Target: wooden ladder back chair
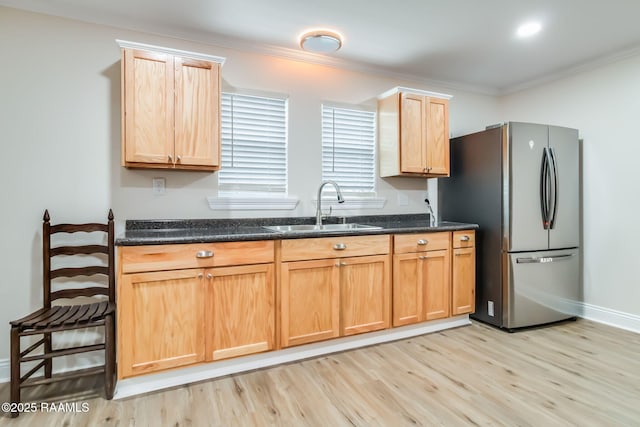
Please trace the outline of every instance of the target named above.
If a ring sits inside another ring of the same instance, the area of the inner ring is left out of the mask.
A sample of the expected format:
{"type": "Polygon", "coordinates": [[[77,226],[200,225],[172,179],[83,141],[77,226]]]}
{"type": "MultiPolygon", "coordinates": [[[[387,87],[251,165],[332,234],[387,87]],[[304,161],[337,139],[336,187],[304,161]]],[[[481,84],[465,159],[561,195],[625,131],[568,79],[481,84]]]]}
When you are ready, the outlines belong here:
{"type": "MultiPolygon", "coordinates": [[[[10,322],[11,326],[11,402],[21,403],[21,388],[45,384],[73,378],[104,373],[105,397],[110,400],[113,396],[115,385],[115,267],[113,211],[108,212],[108,223],[66,224],[51,225],[48,211],[45,211],[43,221],[43,307],[21,319],[10,322]],[[105,363],[100,367],[52,376],[53,358],[98,350],[105,350],[105,363]],[[66,348],[52,348],[52,334],[58,332],[104,326],[104,342],[100,343],[66,348]],[[105,232],[107,239],[106,245],[92,244],[81,246],[62,246],[52,247],[52,235],[59,233],[69,233],[69,239],[77,232],[91,233],[96,232],[105,232]],[[106,275],[107,286],[89,286],[81,288],[76,287],[52,291],[52,280],[59,278],[90,277],[95,275],[106,275]],[[91,257],[104,259],[106,254],[106,264],[77,267],[66,267],[66,264],[74,258],[91,257]],[[99,295],[103,296],[100,302],[69,305],[52,305],[53,301],[60,299],[72,299],[78,297],[94,297],[99,295]],[[21,349],[21,337],[26,337],[41,334],[42,338],[25,349],[21,349]],[[23,362],[39,362],[23,376],[20,367],[23,362]],[[55,260],[60,264],[64,262],[65,267],[52,269],[52,259],[59,256],[66,256],[55,260]],[[44,376],[36,378],[29,377],[44,367],[44,376]],[[40,347],[44,349],[40,352],[32,353],[40,347]]],[[[18,416],[18,412],[13,412],[12,417],[18,416]]]]}

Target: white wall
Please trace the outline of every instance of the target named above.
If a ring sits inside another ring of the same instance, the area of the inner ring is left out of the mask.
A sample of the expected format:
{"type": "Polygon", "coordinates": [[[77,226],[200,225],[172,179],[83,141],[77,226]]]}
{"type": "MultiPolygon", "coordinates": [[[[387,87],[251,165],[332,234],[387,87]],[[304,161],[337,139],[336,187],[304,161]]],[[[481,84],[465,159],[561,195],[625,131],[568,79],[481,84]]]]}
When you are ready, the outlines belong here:
{"type": "MultiPolygon", "coordinates": [[[[49,208],[53,222],[93,221],[103,219],[111,206],[118,220],[153,218],[209,218],[223,214],[209,210],[205,197],[216,195],[217,175],[209,173],[184,171],[150,171],[128,170],[120,167],[120,51],[115,42],[116,38],[212,54],[228,58],[223,70],[224,86],[288,94],[290,115],[289,192],[301,199],[299,209],[287,212],[231,212],[232,216],[312,215],[314,211],[311,201],[320,182],[320,102],[327,101],[375,106],[375,96],[395,86],[402,85],[454,94],[450,105],[451,131],[455,136],[480,128],[498,118],[496,98],[434,87],[426,87],[410,82],[271,57],[63,19],[0,7],[0,50],[2,54],[0,112],[3,161],[0,176],[3,185],[0,250],[0,333],[0,378],[9,353],[9,321],[21,317],[41,304],[41,221],[44,208],[49,208]],[[151,179],[158,176],[167,178],[167,194],[155,197],[151,193],[151,179]]],[[[387,198],[385,209],[361,213],[425,212],[423,200],[427,187],[425,179],[378,179],[379,196],[387,198]],[[410,198],[409,206],[397,206],[397,191],[405,192],[410,198]]]]}
{"type": "Polygon", "coordinates": [[[638,329],[640,325],[640,285],[636,268],[640,257],[640,247],[636,240],[640,235],[638,179],[640,152],[640,139],[637,127],[640,117],[640,56],[635,56],[593,70],[504,97],[499,101],[503,120],[541,122],[577,128],[583,141],[583,213],[584,301],[588,312],[603,320],[617,318],[620,324],[625,318],[638,329]]]}

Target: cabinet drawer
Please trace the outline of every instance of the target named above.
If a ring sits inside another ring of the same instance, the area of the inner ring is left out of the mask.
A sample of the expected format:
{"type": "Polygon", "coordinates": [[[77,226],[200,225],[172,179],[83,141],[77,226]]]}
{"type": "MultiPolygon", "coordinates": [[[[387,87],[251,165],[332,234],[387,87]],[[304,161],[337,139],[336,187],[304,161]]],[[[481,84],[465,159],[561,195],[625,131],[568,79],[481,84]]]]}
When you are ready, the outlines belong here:
{"type": "Polygon", "coordinates": [[[397,235],[394,236],[394,253],[407,253],[428,251],[435,250],[441,250],[448,249],[450,244],[450,232],[435,232],[433,233],[407,234],[397,235]]]}
{"type": "Polygon", "coordinates": [[[386,235],[380,235],[378,236],[355,236],[312,238],[289,240],[282,240],[282,261],[290,261],[320,259],[326,258],[345,257],[384,254],[388,254],[390,247],[390,236],[386,235]]]}
{"type": "Polygon", "coordinates": [[[462,230],[453,232],[453,248],[458,248],[475,247],[475,230],[462,230]]]}
{"type": "Polygon", "coordinates": [[[274,241],[252,241],[250,242],[224,242],[218,243],[184,244],[137,246],[127,246],[119,248],[122,273],[129,273],[151,271],[172,270],[190,268],[202,268],[233,265],[268,263],[274,261],[274,241]]]}

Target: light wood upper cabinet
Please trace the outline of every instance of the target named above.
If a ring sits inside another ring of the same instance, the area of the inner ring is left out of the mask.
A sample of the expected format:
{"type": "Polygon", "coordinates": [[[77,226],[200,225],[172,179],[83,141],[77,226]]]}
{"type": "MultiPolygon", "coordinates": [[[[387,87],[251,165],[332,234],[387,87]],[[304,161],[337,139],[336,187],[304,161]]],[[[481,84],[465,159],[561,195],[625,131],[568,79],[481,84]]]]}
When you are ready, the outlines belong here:
{"type": "Polygon", "coordinates": [[[218,360],[272,350],[275,344],[274,265],[270,264],[250,265],[209,269],[205,271],[206,295],[206,360],[218,360]]]}
{"type": "Polygon", "coordinates": [[[398,176],[413,176],[436,177],[448,176],[450,168],[449,161],[449,118],[448,99],[418,93],[397,91],[378,100],[378,127],[379,165],[381,177],[398,176]]]}
{"type": "Polygon", "coordinates": [[[198,269],[182,270],[120,275],[118,287],[118,378],[123,378],[196,363],[204,360],[205,351],[204,330],[204,286],[202,270],[198,269]]]}
{"type": "Polygon", "coordinates": [[[453,242],[454,249],[453,250],[452,273],[453,277],[452,284],[452,315],[471,313],[475,312],[475,283],[476,279],[475,268],[475,234],[472,229],[467,231],[459,231],[454,233],[453,242]]]}
{"type": "Polygon", "coordinates": [[[168,53],[124,48],[122,63],[122,162],[123,166],[143,168],[166,168],[216,170],[220,165],[220,63],[188,58],[168,53]]]}

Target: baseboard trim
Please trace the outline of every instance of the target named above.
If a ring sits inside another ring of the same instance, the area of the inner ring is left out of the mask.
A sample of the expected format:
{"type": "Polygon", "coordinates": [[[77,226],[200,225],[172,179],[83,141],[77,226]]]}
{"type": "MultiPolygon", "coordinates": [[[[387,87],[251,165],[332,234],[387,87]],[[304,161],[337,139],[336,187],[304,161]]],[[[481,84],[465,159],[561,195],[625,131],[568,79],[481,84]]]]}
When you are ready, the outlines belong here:
{"type": "Polygon", "coordinates": [[[195,366],[132,378],[118,381],[114,399],[119,399],[167,388],[253,370],[348,350],[412,337],[470,324],[468,315],[437,321],[432,321],[425,324],[412,325],[359,335],[310,344],[218,362],[202,364],[195,366]]]}
{"type": "Polygon", "coordinates": [[[10,381],[10,360],[8,359],[0,359],[0,383],[5,383],[10,381]]]}
{"type": "Polygon", "coordinates": [[[576,303],[580,306],[581,312],[580,317],[600,323],[637,333],[640,333],[640,316],[627,313],[607,308],[585,303],[576,303]]]}

